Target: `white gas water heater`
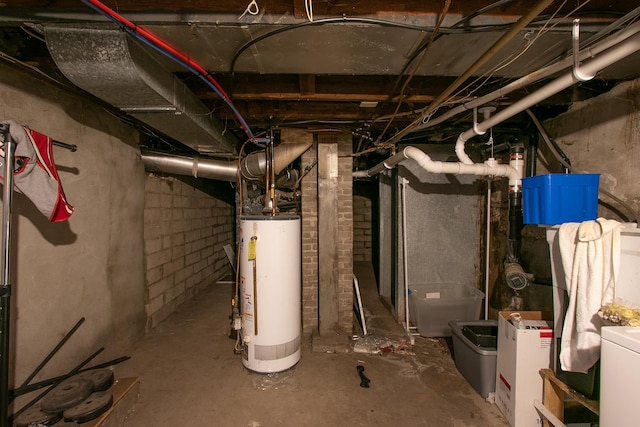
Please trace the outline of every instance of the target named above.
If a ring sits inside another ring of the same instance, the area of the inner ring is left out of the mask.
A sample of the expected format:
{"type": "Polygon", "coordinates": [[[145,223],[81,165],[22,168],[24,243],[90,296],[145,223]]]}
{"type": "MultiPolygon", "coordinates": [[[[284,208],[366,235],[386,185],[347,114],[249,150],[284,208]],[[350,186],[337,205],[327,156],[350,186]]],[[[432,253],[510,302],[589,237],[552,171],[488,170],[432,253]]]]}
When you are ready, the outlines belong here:
{"type": "Polygon", "coordinates": [[[242,357],[243,364],[247,369],[260,373],[272,373],[284,371],[292,367],[300,360],[301,344],[301,230],[300,217],[296,215],[287,215],[265,216],[253,215],[240,217],[240,292],[239,296],[242,321],[241,333],[243,346],[242,357]]]}

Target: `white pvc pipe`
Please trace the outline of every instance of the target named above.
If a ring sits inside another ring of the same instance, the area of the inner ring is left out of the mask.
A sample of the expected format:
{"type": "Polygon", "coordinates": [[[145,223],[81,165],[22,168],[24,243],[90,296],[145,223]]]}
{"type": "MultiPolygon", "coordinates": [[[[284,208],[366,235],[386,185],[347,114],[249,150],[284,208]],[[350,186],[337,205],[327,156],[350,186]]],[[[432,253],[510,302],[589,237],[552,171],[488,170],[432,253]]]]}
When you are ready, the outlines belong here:
{"type": "Polygon", "coordinates": [[[411,345],[415,345],[415,339],[410,329],[409,293],[408,274],[408,261],[407,256],[408,252],[407,248],[406,225],[406,185],[408,181],[403,176],[401,185],[402,191],[402,225],[403,259],[403,271],[404,293],[405,323],[405,331],[410,340],[411,345]]]}
{"type": "MultiPolygon", "coordinates": [[[[414,127],[411,132],[419,131],[439,124],[463,112],[493,101],[512,92],[563,70],[573,65],[573,58],[570,56],[553,64],[531,73],[495,91],[466,103],[460,105],[437,117],[431,119],[427,122],[414,127]]],[[[598,43],[589,48],[584,48],[580,53],[578,57],[580,61],[591,58],[620,43],[632,36],[640,32],[640,21],[598,43]]]]}
{"type": "Polygon", "coordinates": [[[489,287],[490,265],[490,257],[491,227],[491,180],[488,180],[487,196],[486,225],[486,241],[485,245],[486,249],[485,260],[485,290],[484,319],[487,320],[489,319],[489,287]]]}
{"type": "MultiPolygon", "coordinates": [[[[508,119],[532,106],[565,89],[579,81],[574,75],[572,71],[568,71],[560,77],[551,82],[535,92],[529,95],[499,112],[495,113],[492,117],[482,122],[461,134],[456,142],[456,151],[461,162],[468,165],[472,163],[471,159],[464,152],[464,144],[475,135],[484,133],[490,128],[508,119]]],[[[640,50],[640,34],[636,34],[583,64],[581,68],[582,73],[587,74],[596,74],[606,67],[640,50]]]]}
{"type": "Polygon", "coordinates": [[[434,161],[425,153],[416,147],[408,146],[393,156],[370,169],[365,171],[358,171],[353,173],[353,177],[371,177],[381,172],[386,169],[391,169],[401,162],[407,159],[413,159],[425,170],[432,173],[447,174],[463,174],[483,176],[496,176],[507,177],[512,181],[516,181],[522,179],[522,172],[509,165],[499,164],[494,159],[490,159],[486,162],[481,164],[467,164],[455,162],[450,162],[434,161]]]}

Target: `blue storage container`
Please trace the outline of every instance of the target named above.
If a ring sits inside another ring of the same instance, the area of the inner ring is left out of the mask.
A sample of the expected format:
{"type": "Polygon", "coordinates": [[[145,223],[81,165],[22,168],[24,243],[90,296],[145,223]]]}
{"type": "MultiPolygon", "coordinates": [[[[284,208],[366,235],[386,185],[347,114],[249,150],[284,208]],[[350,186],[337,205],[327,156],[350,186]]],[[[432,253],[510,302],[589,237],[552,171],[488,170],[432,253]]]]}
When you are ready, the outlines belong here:
{"type": "Polygon", "coordinates": [[[597,219],[597,213],[599,174],[546,174],[522,179],[523,206],[524,224],[531,224],[554,225],[569,222],[580,222],[597,219]]]}

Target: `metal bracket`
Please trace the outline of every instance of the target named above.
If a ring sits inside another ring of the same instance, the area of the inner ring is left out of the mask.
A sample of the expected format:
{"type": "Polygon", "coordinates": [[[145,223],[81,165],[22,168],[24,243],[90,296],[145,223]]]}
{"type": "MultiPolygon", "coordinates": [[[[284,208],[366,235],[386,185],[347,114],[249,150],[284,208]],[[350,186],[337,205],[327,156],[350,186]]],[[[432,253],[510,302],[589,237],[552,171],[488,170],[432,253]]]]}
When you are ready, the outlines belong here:
{"type": "Polygon", "coordinates": [[[580,68],[579,55],[579,43],[580,19],[574,19],[573,22],[572,36],[573,40],[573,74],[575,78],[581,81],[587,81],[592,79],[596,76],[583,73],[580,68]]]}

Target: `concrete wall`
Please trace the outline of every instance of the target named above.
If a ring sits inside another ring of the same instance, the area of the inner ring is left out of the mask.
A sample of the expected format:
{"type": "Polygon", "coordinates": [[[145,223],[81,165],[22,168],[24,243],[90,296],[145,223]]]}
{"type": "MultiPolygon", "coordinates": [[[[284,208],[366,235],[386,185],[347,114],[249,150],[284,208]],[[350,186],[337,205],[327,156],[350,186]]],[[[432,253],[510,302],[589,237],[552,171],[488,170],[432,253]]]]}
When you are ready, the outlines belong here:
{"type": "Polygon", "coordinates": [[[12,310],[11,383],[21,383],[73,325],[83,316],[86,321],[45,368],[37,378],[46,378],[66,372],[100,347],[107,348],[95,361],[104,361],[118,356],[143,334],[145,323],[144,300],[143,215],[145,175],[137,146],[137,133],[95,104],[61,90],[46,80],[0,64],[0,120],[10,119],[29,126],[57,140],[78,145],[77,153],[57,147],[53,149],[61,180],[69,202],[76,208],[68,222],[51,223],[35,209],[30,200],[17,193],[14,199],[14,242],[11,256],[13,285],[12,310]]]}
{"type": "Polygon", "coordinates": [[[15,69],[0,65],[0,120],[15,120],[57,140],[79,146],[76,153],[54,146],[55,160],[66,195],[76,210],[68,222],[50,223],[24,195],[14,195],[12,276],[11,383],[21,383],[81,317],[87,319],[35,380],[65,373],[100,347],[106,347],[96,362],[121,356],[147,329],[155,327],[183,302],[231,271],[222,246],[227,243],[233,244],[234,217],[233,198],[213,196],[206,184],[145,174],[138,148],[137,132],[83,97],[77,97],[15,69]]]}
{"type": "MultiPolygon", "coordinates": [[[[612,193],[630,205],[636,211],[640,210],[640,192],[638,186],[640,179],[640,117],[640,79],[620,84],[607,93],[584,102],[575,103],[567,112],[545,123],[549,133],[559,144],[562,150],[567,154],[576,170],[601,174],[600,187],[612,193]]],[[[600,216],[607,212],[600,209],[600,216]]]]}

